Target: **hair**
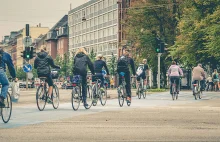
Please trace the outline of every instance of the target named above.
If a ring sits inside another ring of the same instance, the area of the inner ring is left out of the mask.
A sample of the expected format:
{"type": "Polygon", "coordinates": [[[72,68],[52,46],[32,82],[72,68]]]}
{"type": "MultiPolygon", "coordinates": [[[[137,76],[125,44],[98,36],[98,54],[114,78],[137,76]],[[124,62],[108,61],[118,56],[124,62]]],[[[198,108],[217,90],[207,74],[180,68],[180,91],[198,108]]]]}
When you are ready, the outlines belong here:
{"type": "Polygon", "coordinates": [[[46,52],[47,50],[46,46],[43,46],[40,51],[42,52],[46,52]]]}
{"type": "Polygon", "coordinates": [[[176,65],[176,62],[174,61],[172,61],[172,65],[176,65]]]}
{"type": "Polygon", "coordinates": [[[143,59],[142,63],[143,62],[147,62],[147,59],[143,59]]]}
{"type": "Polygon", "coordinates": [[[75,55],[79,54],[80,53],[85,53],[83,54],[87,55],[87,53],[85,49],[86,48],[80,47],[82,48],[79,48],[75,55]]]}
{"type": "Polygon", "coordinates": [[[200,63],[199,62],[198,66],[202,67],[202,64],[200,63]]]}
{"type": "Polygon", "coordinates": [[[217,69],[214,69],[214,72],[217,73],[217,69]]]}
{"type": "Polygon", "coordinates": [[[103,55],[101,54],[99,54],[95,57],[100,60],[103,58],[103,55]]]}

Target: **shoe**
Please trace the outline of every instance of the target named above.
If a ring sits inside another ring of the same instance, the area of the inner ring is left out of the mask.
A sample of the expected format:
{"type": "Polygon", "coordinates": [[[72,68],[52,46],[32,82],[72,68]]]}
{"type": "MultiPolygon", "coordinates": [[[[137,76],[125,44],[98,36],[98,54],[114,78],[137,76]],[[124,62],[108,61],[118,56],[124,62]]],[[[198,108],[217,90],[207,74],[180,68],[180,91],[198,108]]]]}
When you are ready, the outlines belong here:
{"type": "Polygon", "coordinates": [[[127,102],[130,103],[131,103],[131,98],[129,97],[127,97],[127,102]]]}
{"type": "Polygon", "coordinates": [[[88,107],[89,106],[85,101],[84,106],[84,107],[88,107]]]}
{"type": "Polygon", "coordinates": [[[47,103],[52,104],[52,101],[50,97],[47,98],[47,103]]]}
{"type": "Polygon", "coordinates": [[[105,91],[103,87],[101,87],[100,90],[103,94],[105,91]]]}
{"type": "Polygon", "coordinates": [[[0,97],[0,107],[5,107],[4,98],[2,97],[0,97]]]}

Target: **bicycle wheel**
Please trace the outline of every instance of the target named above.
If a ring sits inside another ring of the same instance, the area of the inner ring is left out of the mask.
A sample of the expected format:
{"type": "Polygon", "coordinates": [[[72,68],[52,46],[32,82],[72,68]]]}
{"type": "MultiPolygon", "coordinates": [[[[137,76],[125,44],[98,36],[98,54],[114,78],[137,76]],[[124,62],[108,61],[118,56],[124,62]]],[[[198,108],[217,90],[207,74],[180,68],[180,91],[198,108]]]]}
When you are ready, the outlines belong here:
{"type": "Polygon", "coordinates": [[[73,110],[76,110],[74,111],[78,110],[80,103],[80,89],[77,85],[76,87],[73,87],[72,92],[72,96],[71,100],[72,102],[72,106],[73,110]]]}
{"type": "Polygon", "coordinates": [[[44,86],[42,85],[40,85],[37,90],[36,97],[37,106],[40,111],[43,111],[45,107],[46,103],[46,91],[44,90],[44,86]]]}
{"type": "Polygon", "coordinates": [[[198,95],[198,98],[201,99],[202,97],[203,92],[201,90],[198,95]]]}
{"type": "Polygon", "coordinates": [[[1,112],[2,119],[4,123],[7,123],[10,119],[12,111],[12,104],[11,97],[8,91],[7,96],[7,98],[5,100],[5,107],[4,108],[0,108],[2,109],[1,112]]]}
{"type": "Polygon", "coordinates": [[[106,104],[107,98],[107,91],[106,87],[104,87],[105,91],[104,92],[100,92],[100,101],[102,106],[104,106],[106,104]]]}
{"type": "Polygon", "coordinates": [[[92,87],[92,90],[93,94],[92,92],[93,96],[93,100],[92,105],[95,106],[97,105],[98,99],[98,94],[96,94],[96,87],[95,83],[92,87]]]}
{"type": "Polygon", "coordinates": [[[52,100],[52,104],[54,109],[57,109],[59,105],[59,90],[57,86],[55,85],[54,84],[53,89],[52,100]]]}
{"type": "Polygon", "coordinates": [[[93,94],[92,87],[93,86],[89,85],[87,87],[87,101],[86,99],[88,106],[85,106],[86,109],[90,109],[93,103],[93,94]]]}
{"type": "Polygon", "coordinates": [[[122,107],[124,103],[124,97],[122,92],[122,88],[120,87],[118,87],[118,99],[120,107],[122,107]]]}
{"type": "Polygon", "coordinates": [[[197,86],[195,86],[194,89],[194,94],[195,100],[197,100],[198,90],[197,86]]]}
{"type": "Polygon", "coordinates": [[[138,98],[141,99],[141,93],[142,95],[141,90],[141,86],[139,84],[138,89],[138,98]]]}
{"type": "Polygon", "coordinates": [[[145,89],[143,93],[143,98],[145,99],[147,94],[147,90],[145,89]]]}
{"type": "Polygon", "coordinates": [[[175,100],[176,90],[175,92],[175,87],[176,86],[172,85],[172,99],[175,100]]]}

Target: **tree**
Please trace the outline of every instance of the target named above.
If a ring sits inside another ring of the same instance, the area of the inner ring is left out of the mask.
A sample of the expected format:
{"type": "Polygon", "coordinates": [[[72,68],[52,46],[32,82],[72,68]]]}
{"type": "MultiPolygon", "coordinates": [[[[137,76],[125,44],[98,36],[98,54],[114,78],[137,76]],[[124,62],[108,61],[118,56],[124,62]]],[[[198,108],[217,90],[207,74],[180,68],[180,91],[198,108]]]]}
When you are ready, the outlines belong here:
{"type": "Polygon", "coordinates": [[[89,55],[89,57],[93,63],[96,59],[96,54],[93,49],[92,49],[89,55]]]}
{"type": "Polygon", "coordinates": [[[26,74],[21,67],[16,70],[16,75],[19,80],[25,80],[26,78],[26,74]]]}
{"type": "Polygon", "coordinates": [[[116,72],[116,58],[112,52],[112,55],[110,59],[109,68],[110,66],[109,70],[110,68],[110,74],[114,76],[116,72]]]}

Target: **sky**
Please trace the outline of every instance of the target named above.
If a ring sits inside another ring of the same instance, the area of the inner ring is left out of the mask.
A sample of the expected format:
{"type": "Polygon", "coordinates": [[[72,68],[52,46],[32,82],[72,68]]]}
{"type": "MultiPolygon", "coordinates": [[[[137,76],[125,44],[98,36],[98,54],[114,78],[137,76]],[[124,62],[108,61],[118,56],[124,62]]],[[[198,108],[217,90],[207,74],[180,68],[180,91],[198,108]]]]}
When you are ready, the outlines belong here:
{"type": "Polygon", "coordinates": [[[25,27],[25,24],[30,24],[30,26],[35,26],[39,24],[40,22],[42,27],[47,27],[52,28],[66,13],[67,15],[70,8],[70,4],[72,4],[72,8],[74,8],[88,1],[89,0],[0,0],[0,40],[1,42],[3,36],[8,35],[9,35],[11,31],[17,31],[25,27]]]}

